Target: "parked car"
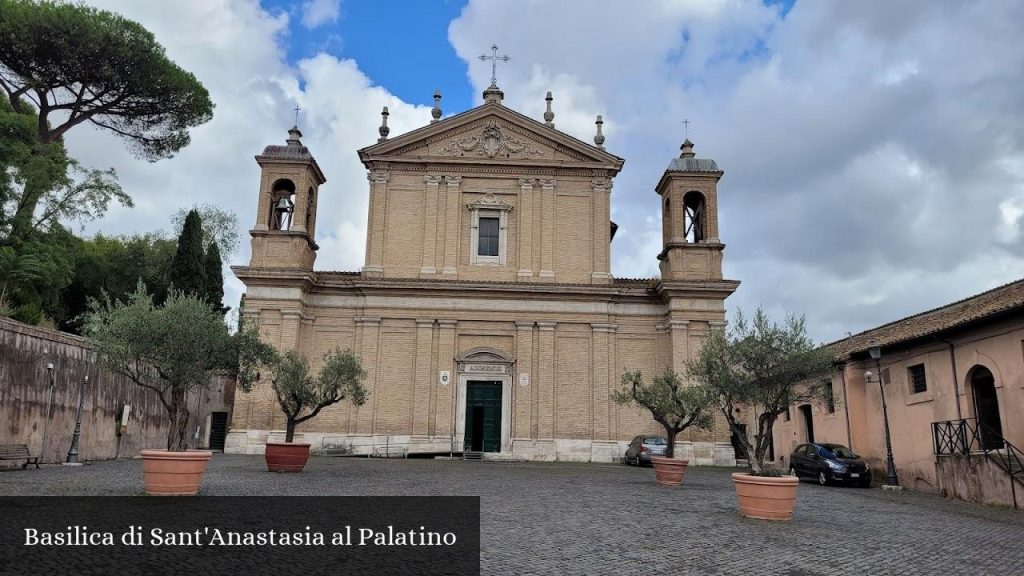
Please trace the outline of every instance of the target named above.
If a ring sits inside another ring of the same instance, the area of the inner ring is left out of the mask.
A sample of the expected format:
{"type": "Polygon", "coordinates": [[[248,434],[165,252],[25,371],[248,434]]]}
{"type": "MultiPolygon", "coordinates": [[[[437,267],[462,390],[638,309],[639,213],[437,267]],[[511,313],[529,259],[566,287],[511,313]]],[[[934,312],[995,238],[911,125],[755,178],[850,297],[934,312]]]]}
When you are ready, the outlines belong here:
{"type": "Polygon", "coordinates": [[[869,466],[848,448],[840,444],[824,443],[811,443],[798,446],[792,453],[790,457],[790,474],[799,477],[813,477],[822,485],[833,483],[845,483],[868,487],[871,482],[871,472],[869,466]]]}
{"type": "Polygon", "coordinates": [[[635,436],[626,451],[624,459],[625,463],[638,466],[643,465],[651,465],[651,456],[663,456],[667,447],[667,441],[665,437],[657,436],[635,436]]]}

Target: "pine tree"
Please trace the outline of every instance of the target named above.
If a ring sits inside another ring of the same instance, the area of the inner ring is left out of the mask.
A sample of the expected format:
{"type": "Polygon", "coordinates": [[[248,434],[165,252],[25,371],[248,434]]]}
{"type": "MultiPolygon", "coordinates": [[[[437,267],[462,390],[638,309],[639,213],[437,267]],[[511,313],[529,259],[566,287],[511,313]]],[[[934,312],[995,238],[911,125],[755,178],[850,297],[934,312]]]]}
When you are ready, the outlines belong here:
{"type": "Polygon", "coordinates": [[[193,210],[187,216],[178,243],[177,250],[171,265],[171,282],[175,289],[189,295],[194,295],[205,299],[207,294],[204,267],[204,253],[202,245],[202,223],[197,211],[193,210]]]}
{"type": "Polygon", "coordinates": [[[222,268],[222,262],[219,249],[216,242],[211,242],[208,247],[205,255],[204,264],[206,284],[206,298],[211,307],[223,314],[227,312],[227,308],[223,307],[222,302],[224,295],[222,268]]]}

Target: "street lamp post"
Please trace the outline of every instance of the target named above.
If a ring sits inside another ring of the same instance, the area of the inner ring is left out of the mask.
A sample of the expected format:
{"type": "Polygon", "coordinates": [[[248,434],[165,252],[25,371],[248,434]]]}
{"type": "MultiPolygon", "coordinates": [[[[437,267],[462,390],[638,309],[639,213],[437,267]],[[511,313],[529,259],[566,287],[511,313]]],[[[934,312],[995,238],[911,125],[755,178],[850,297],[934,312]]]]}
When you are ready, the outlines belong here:
{"type": "Polygon", "coordinates": [[[884,486],[898,487],[899,483],[893,458],[889,425],[887,411],[887,407],[882,379],[880,364],[881,350],[880,346],[876,340],[872,340],[868,351],[870,356],[874,361],[876,369],[882,403],[887,458],[886,465],[886,474],[884,486]]]}
{"type": "Polygon", "coordinates": [[[89,381],[89,377],[87,373],[80,384],[78,405],[77,409],[76,422],[71,445],[67,454],[65,464],[74,465],[79,464],[79,446],[84,395],[84,390],[89,381]]]}
{"type": "Polygon", "coordinates": [[[40,452],[40,459],[45,460],[46,443],[48,434],[48,429],[50,418],[55,385],[55,368],[53,363],[48,363],[46,366],[48,376],[49,390],[43,434],[42,445],[40,452]]]}

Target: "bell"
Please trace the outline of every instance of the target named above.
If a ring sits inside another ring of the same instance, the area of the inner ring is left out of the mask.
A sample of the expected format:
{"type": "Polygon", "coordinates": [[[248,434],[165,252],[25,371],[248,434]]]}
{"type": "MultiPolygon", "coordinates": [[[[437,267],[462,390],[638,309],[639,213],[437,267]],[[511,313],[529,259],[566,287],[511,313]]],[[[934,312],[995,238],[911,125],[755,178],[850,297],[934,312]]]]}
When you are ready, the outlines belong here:
{"type": "Polygon", "coordinates": [[[289,199],[285,197],[281,197],[278,202],[276,206],[275,210],[280,213],[289,212],[292,210],[292,204],[289,199]]]}

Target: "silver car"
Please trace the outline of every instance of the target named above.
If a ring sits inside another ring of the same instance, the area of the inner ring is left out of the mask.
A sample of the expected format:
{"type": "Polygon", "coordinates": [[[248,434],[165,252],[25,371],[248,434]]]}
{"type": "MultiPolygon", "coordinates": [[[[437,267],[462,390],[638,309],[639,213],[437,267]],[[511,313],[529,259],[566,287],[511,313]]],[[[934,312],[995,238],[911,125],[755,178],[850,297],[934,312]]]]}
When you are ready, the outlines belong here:
{"type": "Polygon", "coordinates": [[[625,463],[638,466],[651,464],[651,456],[663,456],[667,447],[667,442],[666,438],[659,436],[636,436],[631,441],[626,451],[624,458],[625,463]]]}

